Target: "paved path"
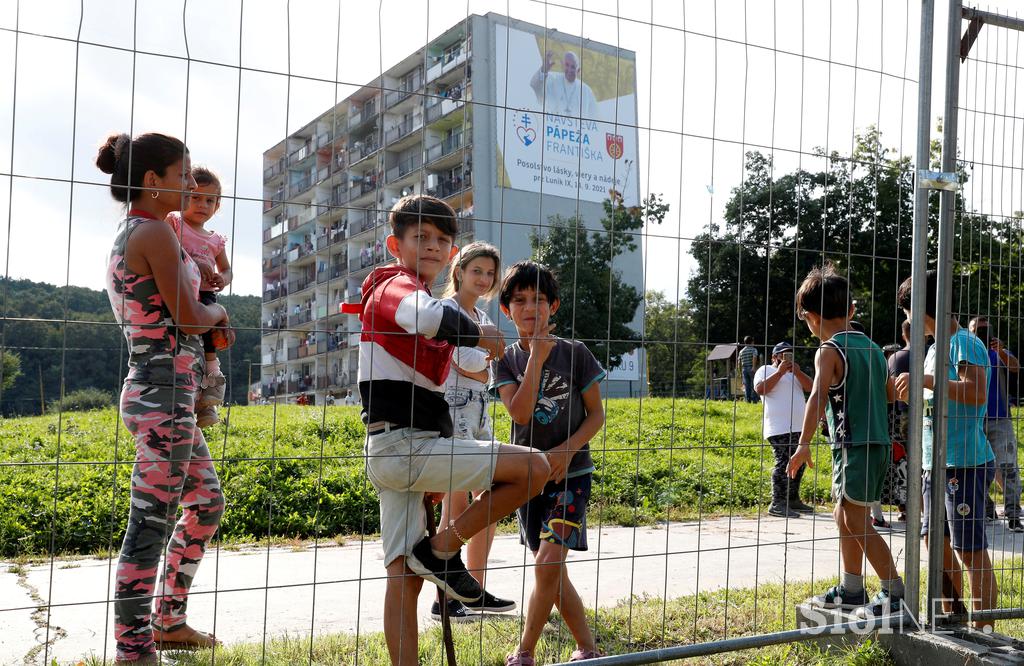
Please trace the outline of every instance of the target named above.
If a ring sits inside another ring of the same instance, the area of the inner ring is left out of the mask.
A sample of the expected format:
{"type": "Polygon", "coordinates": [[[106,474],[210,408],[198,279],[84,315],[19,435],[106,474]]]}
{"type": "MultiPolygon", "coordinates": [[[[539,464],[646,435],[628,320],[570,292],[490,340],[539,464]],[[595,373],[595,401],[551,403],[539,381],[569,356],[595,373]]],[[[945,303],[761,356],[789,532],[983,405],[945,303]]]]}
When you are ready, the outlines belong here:
{"type": "MultiPolygon", "coordinates": [[[[751,587],[758,583],[806,580],[812,576],[834,576],[838,570],[838,548],[831,517],[820,513],[814,519],[721,519],[664,525],[653,528],[610,527],[589,531],[590,552],[571,554],[569,566],[574,583],[588,605],[610,606],[632,594],[671,598],[724,587],[751,587]]],[[[382,627],[383,566],[379,541],[301,550],[281,548],[210,552],[197,574],[188,610],[196,627],[215,627],[217,635],[227,643],[262,640],[263,635],[381,631],[382,627]]],[[[0,565],[0,664],[72,662],[90,653],[112,657],[110,589],[112,561],[89,559],[11,569],[9,564],[0,565]],[[52,603],[49,614],[32,611],[49,599],[52,603]]],[[[501,595],[522,600],[532,587],[532,575],[524,576],[524,550],[515,536],[500,536],[495,540],[488,587],[501,595]]],[[[994,538],[994,548],[1020,553],[1024,536],[994,538]]],[[[427,619],[432,594],[420,595],[420,616],[427,619]]],[[[894,552],[902,563],[903,534],[893,534],[894,552]]]]}

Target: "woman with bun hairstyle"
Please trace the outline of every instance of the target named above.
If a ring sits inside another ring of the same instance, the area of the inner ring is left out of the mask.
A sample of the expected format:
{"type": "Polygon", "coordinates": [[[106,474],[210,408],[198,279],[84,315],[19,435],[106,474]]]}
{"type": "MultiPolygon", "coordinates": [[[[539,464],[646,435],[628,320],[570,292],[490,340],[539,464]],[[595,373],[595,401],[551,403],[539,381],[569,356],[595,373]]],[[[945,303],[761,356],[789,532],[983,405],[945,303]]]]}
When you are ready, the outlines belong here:
{"type": "Polygon", "coordinates": [[[201,334],[212,329],[229,345],[234,340],[222,305],[203,305],[199,299],[200,273],[194,261],[182,250],[166,215],[180,209],[194,187],[188,150],[179,139],[151,132],[132,139],[128,134],[112,134],[99,149],[95,165],[110,176],[110,194],[129,209],[118,227],[107,270],[107,291],[114,315],[124,332],[129,348],[129,368],[120,399],[121,418],[135,439],[136,455],[131,481],[131,508],[116,572],[115,613],[116,662],[155,665],[157,648],[213,647],[215,636],[193,629],[186,621],[187,597],[195,572],[220,522],[225,506],[220,484],[201,430],[196,426],[195,401],[206,366],[201,334]]]}

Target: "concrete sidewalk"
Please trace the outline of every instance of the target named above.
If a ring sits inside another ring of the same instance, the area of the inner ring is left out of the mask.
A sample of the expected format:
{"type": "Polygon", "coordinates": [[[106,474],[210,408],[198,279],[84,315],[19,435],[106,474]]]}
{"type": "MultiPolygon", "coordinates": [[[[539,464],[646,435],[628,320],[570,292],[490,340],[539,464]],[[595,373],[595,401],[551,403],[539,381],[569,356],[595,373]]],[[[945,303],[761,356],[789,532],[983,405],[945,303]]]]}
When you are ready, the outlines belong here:
{"type": "MultiPolygon", "coordinates": [[[[571,577],[587,605],[609,606],[632,595],[672,598],[706,590],[835,576],[838,572],[838,542],[831,516],[819,513],[813,518],[718,519],[641,528],[608,527],[589,531],[590,552],[570,554],[571,577]]],[[[225,643],[260,641],[266,636],[382,631],[383,565],[379,540],[365,542],[300,550],[285,548],[210,551],[199,570],[190,598],[189,613],[193,626],[214,630],[225,643]]],[[[71,662],[91,653],[112,659],[110,590],[114,563],[109,560],[85,559],[12,569],[0,562],[0,664],[71,662]],[[50,600],[49,612],[32,612],[50,600]]],[[[498,595],[522,600],[530,594],[533,578],[526,566],[532,562],[516,536],[499,536],[494,544],[487,587],[498,595]]],[[[428,623],[432,591],[419,596],[421,627],[428,623]]],[[[1020,551],[1024,535],[993,541],[996,545],[1020,551]]],[[[893,533],[892,542],[897,561],[902,561],[903,534],[893,533]]]]}

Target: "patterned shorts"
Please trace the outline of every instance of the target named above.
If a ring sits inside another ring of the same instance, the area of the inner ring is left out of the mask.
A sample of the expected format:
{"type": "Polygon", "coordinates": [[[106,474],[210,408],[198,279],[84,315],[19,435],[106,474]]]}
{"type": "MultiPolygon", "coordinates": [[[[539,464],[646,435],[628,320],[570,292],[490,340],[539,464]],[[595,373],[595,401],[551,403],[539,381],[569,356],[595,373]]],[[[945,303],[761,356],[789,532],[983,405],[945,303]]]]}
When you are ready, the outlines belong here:
{"type": "Polygon", "coordinates": [[[558,544],[571,550],[587,551],[586,512],[591,493],[592,473],[587,473],[581,476],[571,477],[559,482],[549,482],[539,494],[517,510],[521,543],[525,544],[534,552],[538,551],[542,541],[558,544]]]}

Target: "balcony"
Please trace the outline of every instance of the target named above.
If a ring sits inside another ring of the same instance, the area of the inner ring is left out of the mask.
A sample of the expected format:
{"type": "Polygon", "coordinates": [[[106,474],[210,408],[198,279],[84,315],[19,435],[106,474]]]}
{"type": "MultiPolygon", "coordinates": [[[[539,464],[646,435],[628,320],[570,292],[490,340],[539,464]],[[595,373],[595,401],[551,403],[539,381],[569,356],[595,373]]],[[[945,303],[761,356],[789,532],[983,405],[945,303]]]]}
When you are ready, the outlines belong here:
{"type": "Polygon", "coordinates": [[[425,162],[429,164],[465,147],[469,142],[465,132],[457,132],[442,141],[427,148],[425,152],[425,162]]]}
{"type": "Polygon", "coordinates": [[[314,153],[311,140],[307,142],[297,149],[291,152],[288,156],[288,165],[294,165],[303,161],[314,153]]]}
{"type": "Polygon", "coordinates": [[[350,163],[354,165],[359,162],[377,152],[380,148],[380,142],[377,137],[376,132],[371,137],[364,141],[358,141],[353,143],[349,151],[350,159],[350,163]]]}
{"type": "Polygon", "coordinates": [[[293,295],[315,284],[315,277],[312,275],[304,275],[289,281],[288,288],[289,293],[293,295]]]}
{"type": "Polygon", "coordinates": [[[263,335],[265,336],[273,334],[286,328],[286,322],[287,318],[281,312],[280,314],[276,314],[269,320],[263,322],[263,335]]]}
{"type": "Polygon", "coordinates": [[[428,102],[425,111],[427,124],[432,123],[445,116],[457,110],[462,109],[466,101],[462,98],[455,99],[454,98],[431,98],[428,102]]]}
{"type": "Polygon", "coordinates": [[[375,100],[371,100],[366,103],[363,106],[358,112],[350,113],[348,127],[354,128],[377,116],[377,105],[375,100]]]}
{"type": "Polygon", "coordinates": [[[285,198],[285,189],[283,186],[279,188],[272,194],[270,199],[264,200],[263,211],[265,214],[282,203],[285,198]]]}
{"type": "Polygon", "coordinates": [[[277,286],[266,288],[263,297],[263,302],[265,303],[273,301],[288,295],[289,291],[286,285],[281,284],[277,286]]]}
{"type": "Polygon", "coordinates": [[[416,154],[411,157],[401,161],[395,166],[387,170],[386,179],[386,183],[392,183],[404,177],[414,171],[420,168],[423,164],[423,160],[420,154],[416,154]]]}
{"type": "Polygon", "coordinates": [[[317,149],[321,148],[329,144],[333,141],[334,137],[333,133],[329,132],[322,132],[317,135],[314,142],[317,149]]]}
{"type": "MultiPolygon", "coordinates": [[[[294,327],[299,326],[312,321],[312,312],[311,308],[306,308],[305,310],[301,310],[298,314],[292,314],[288,316],[288,327],[294,327]]],[[[291,354],[291,350],[289,350],[289,360],[293,360],[291,354]]]]}
{"type": "Polygon", "coordinates": [[[293,197],[306,191],[314,184],[311,175],[307,175],[294,183],[290,184],[288,190],[289,196],[293,197]]]}
{"type": "Polygon", "coordinates": [[[428,83],[440,77],[465,63],[469,55],[467,42],[464,42],[455,49],[447,53],[427,70],[426,75],[426,80],[428,83]]]}
{"type": "Polygon", "coordinates": [[[263,232],[263,242],[266,243],[278,237],[284,232],[285,228],[284,222],[278,222],[263,232]]]}
{"type": "Polygon", "coordinates": [[[268,181],[284,173],[286,165],[286,162],[284,158],[280,158],[277,162],[265,168],[263,175],[264,181],[268,181]]]}
{"type": "Polygon", "coordinates": [[[401,122],[397,125],[385,131],[385,144],[389,145],[407,136],[414,131],[422,128],[422,119],[417,117],[408,119],[401,122]]]}
{"type": "Polygon", "coordinates": [[[465,176],[442,180],[437,186],[428,188],[428,194],[442,199],[450,197],[470,188],[472,184],[471,172],[467,172],[465,176]]]}

